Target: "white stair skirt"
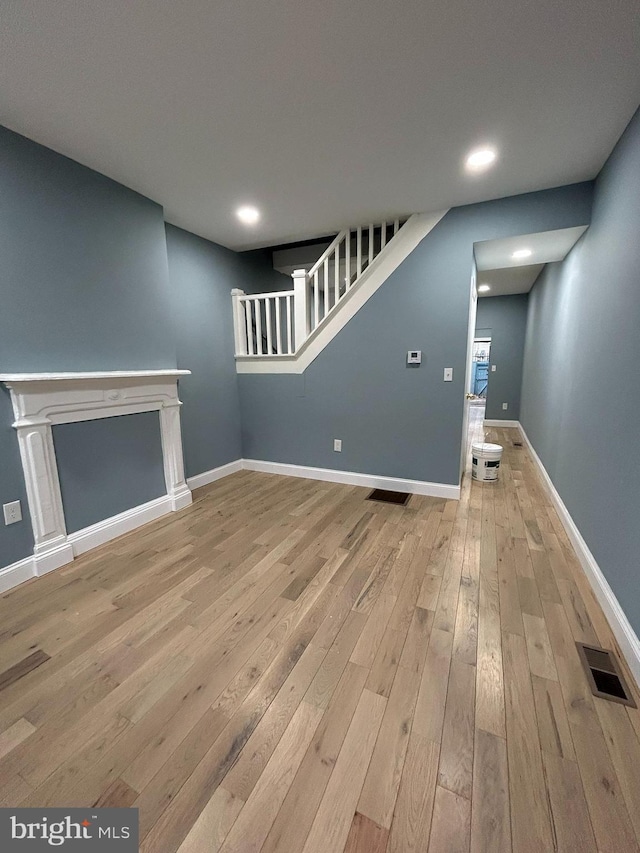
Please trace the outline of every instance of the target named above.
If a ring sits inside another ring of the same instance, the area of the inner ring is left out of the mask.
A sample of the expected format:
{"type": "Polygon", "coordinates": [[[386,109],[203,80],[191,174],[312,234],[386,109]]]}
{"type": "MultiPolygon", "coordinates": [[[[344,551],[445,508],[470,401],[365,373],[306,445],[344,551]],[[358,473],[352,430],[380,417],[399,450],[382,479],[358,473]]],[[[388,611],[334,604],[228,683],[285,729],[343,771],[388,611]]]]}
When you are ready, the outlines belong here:
{"type": "Polygon", "coordinates": [[[178,376],[189,375],[189,370],[169,370],[78,373],[0,374],[0,380],[10,389],[20,452],[35,543],[33,562],[35,574],[40,575],[73,561],[74,555],[73,537],[67,535],[52,429],[53,425],[152,411],[159,411],[165,481],[167,489],[167,510],[179,510],[192,502],[191,492],[185,481],[180,424],[180,405],[177,386],[178,376]]]}

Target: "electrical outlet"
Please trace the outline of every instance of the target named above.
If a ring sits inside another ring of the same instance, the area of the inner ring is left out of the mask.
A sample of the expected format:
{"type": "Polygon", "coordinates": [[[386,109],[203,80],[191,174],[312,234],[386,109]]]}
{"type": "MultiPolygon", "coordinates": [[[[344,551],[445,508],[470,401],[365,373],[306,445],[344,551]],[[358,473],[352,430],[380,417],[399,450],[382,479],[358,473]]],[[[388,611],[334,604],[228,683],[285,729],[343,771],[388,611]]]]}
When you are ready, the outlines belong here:
{"type": "Polygon", "coordinates": [[[335,452],[341,452],[342,450],[342,440],[340,439],[334,439],[334,444],[333,448],[335,452]]]}
{"type": "Polygon", "coordinates": [[[10,503],[4,504],[3,509],[5,525],[13,524],[22,520],[21,504],[19,500],[10,503]]]}
{"type": "Polygon", "coordinates": [[[502,408],[503,410],[507,410],[508,408],[508,402],[507,404],[506,402],[502,404],[502,408]]]}

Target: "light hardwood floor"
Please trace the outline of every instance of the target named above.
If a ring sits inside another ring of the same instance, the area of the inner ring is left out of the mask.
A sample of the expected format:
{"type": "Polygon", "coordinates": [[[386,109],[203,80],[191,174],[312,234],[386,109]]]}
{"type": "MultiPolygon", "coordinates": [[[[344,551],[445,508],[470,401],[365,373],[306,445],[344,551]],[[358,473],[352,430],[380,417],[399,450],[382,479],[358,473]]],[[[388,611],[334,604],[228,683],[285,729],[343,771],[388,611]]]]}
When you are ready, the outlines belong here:
{"type": "MultiPolygon", "coordinates": [[[[465,479],[460,502],[413,496],[405,509],[365,501],[366,489],[246,472],[237,473],[197,492],[195,504],[81,558],[68,567],[6,593],[0,601],[0,806],[138,806],[143,853],[342,853],[558,851],[637,851],[640,832],[640,712],[591,696],[574,644],[578,640],[616,648],[612,635],[525,449],[513,446],[516,430],[489,430],[486,434],[506,447],[500,482],[489,485],[465,479]]],[[[473,436],[481,436],[480,410],[474,409],[473,436]]]]}

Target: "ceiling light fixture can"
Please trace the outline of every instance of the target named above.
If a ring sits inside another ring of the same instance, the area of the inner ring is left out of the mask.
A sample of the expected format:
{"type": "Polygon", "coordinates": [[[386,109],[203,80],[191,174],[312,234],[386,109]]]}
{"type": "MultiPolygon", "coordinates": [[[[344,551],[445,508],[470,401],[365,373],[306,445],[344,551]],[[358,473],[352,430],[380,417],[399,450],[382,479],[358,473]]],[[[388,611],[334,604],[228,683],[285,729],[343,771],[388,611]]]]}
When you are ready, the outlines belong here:
{"type": "Polygon", "coordinates": [[[484,171],[494,164],[497,157],[495,149],[488,147],[483,147],[474,150],[466,157],[465,164],[466,170],[471,173],[478,173],[484,171]]]}
{"type": "Polygon", "coordinates": [[[529,258],[532,254],[532,249],[520,249],[513,252],[512,257],[513,259],[518,260],[529,258]]]}
{"type": "Polygon", "coordinates": [[[240,206],[236,211],[236,216],[243,224],[252,225],[257,223],[260,218],[260,212],[256,207],[248,205],[240,206]]]}
{"type": "Polygon", "coordinates": [[[478,292],[482,293],[490,291],[491,287],[487,284],[481,284],[478,288],[478,292]]]}

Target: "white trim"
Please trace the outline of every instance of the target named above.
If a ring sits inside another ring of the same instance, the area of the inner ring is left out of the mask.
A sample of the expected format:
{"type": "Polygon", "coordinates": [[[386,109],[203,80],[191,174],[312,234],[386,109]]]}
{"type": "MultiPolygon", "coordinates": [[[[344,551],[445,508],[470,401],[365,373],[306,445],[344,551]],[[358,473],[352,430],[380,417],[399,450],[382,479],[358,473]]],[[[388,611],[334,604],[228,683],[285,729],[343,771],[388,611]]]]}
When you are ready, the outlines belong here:
{"type": "Polygon", "coordinates": [[[478,297],[476,288],[477,270],[474,260],[470,280],[470,289],[467,334],[467,345],[465,365],[465,377],[464,382],[465,394],[463,408],[463,418],[459,474],[461,481],[465,471],[470,440],[468,429],[470,403],[468,391],[470,389],[473,359],[473,346],[477,314],[477,301],[478,297]]]}
{"type": "Polygon", "coordinates": [[[34,537],[34,566],[38,576],[73,560],[74,550],[71,539],[67,534],[52,428],[56,424],[62,424],[150,411],[158,411],[167,499],[170,510],[180,510],[191,503],[192,495],[185,481],[180,420],[180,406],[177,384],[178,377],[188,375],[190,371],[171,368],[165,370],[64,373],[0,374],[0,379],[10,390],[15,420],[13,424],[17,434],[34,537]]]}
{"type": "Polygon", "coordinates": [[[215,481],[243,469],[242,458],[229,463],[187,478],[187,484],[190,489],[196,489],[207,485],[215,481]]]}
{"type": "Polygon", "coordinates": [[[47,547],[39,550],[38,546],[34,546],[34,554],[33,559],[35,575],[41,576],[61,567],[73,561],[74,557],[73,547],[70,543],[66,535],[60,538],[60,542],[52,548],[51,543],[47,543],[47,547]]]}
{"type": "Polygon", "coordinates": [[[68,535],[67,539],[73,549],[73,555],[77,556],[91,550],[156,519],[172,511],[172,503],[169,495],[164,495],[147,503],[137,506],[68,535]]]}
{"type": "Polygon", "coordinates": [[[160,371],[145,371],[43,374],[0,374],[0,379],[10,390],[15,419],[14,426],[18,431],[23,428],[76,422],[140,412],[153,411],[181,404],[177,393],[177,381],[180,376],[189,375],[190,371],[168,369],[160,371]]]}
{"type": "Polygon", "coordinates": [[[294,289],[288,290],[268,292],[248,295],[239,289],[234,289],[230,292],[233,294],[239,295],[240,301],[243,302],[249,301],[257,297],[261,299],[269,299],[281,297],[292,296],[294,293],[294,289]]]}
{"type": "Polygon", "coordinates": [[[518,420],[484,419],[483,424],[486,427],[519,427],[520,425],[518,420]]]}
{"type": "Polygon", "coordinates": [[[172,500],[168,494],[147,503],[137,506],[66,536],[57,547],[21,560],[0,570],[0,592],[6,591],[33,577],[40,576],[71,562],[76,557],[146,524],[172,511],[172,500]]]}
{"type": "Polygon", "coordinates": [[[460,485],[436,483],[361,473],[249,459],[242,459],[242,469],[268,473],[367,487],[401,491],[417,494],[458,500],[460,496],[460,485]]]}
{"type": "Polygon", "coordinates": [[[565,530],[608,621],[637,684],[640,684],[640,641],[609,584],[561,498],[543,464],[532,445],[523,427],[519,425],[523,437],[533,460],[536,464],[565,530]]]}
{"type": "MultiPolygon", "coordinates": [[[[34,577],[42,575],[72,561],[74,557],[93,549],[134,530],[172,511],[173,505],[169,494],[135,507],[66,536],[55,548],[19,561],[0,570],[0,594],[34,577]]],[[[188,483],[191,488],[198,488],[241,470],[249,470],[373,488],[381,488],[450,499],[459,499],[460,491],[459,486],[334,470],[254,460],[239,459],[189,478],[188,483]]]]}
{"type": "Polygon", "coordinates": [[[413,214],[356,282],[342,298],[336,311],[331,313],[330,318],[309,336],[294,355],[287,358],[236,356],[236,371],[241,374],[268,373],[284,373],[301,374],[390,276],[449,211],[445,210],[434,214],[413,214]]]}
{"type": "Polygon", "coordinates": [[[161,497],[112,516],[68,535],[61,539],[59,544],[54,548],[49,548],[41,553],[37,553],[0,570],[0,594],[32,578],[44,575],[69,563],[78,556],[156,519],[172,511],[172,500],[168,494],[161,497]]]}
{"type": "Polygon", "coordinates": [[[39,577],[71,562],[76,557],[115,539],[172,511],[172,500],[168,494],[159,498],[129,509],[65,536],[57,547],[48,549],[40,554],[36,553],[0,570],[0,592],[4,592],[34,577],[39,577]]]}
{"type": "Polygon", "coordinates": [[[35,576],[35,569],[33,557],[28,557],[0,569],[0,593],[3,593],[35,576]]]}
{"type": "Polygon", "coordinates": [[[49,373],[20,373],[0,374],[0,382],[9,383],[63,381],[72,380],[132,379],[145,378],[176,377],[190,375],[190,370],[164,369],[162,370],[130,371],[69,372],[49,373]]]}

